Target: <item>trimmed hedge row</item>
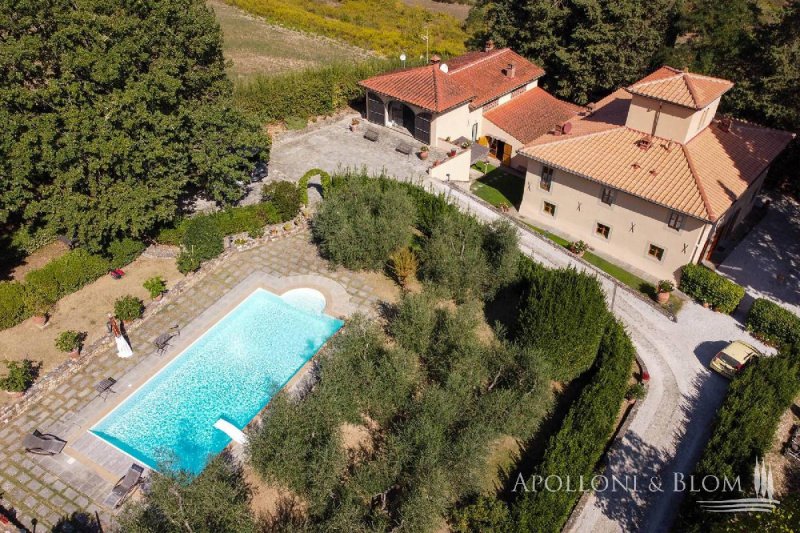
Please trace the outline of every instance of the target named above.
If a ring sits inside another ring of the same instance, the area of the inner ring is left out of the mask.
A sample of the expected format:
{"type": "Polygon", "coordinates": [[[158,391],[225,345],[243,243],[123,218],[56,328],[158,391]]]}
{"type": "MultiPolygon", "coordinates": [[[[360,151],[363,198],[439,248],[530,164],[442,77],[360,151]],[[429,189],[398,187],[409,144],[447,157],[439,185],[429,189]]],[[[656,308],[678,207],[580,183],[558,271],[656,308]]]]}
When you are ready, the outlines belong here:
{"type": "Polygon", "coordinates": [[[222,210],[214,213],[197,215],[191,218],[183,218],[172,227],[161,229],[156,236],[156,242],[161,244],[178,246],[182,244],[184,236],[191,221],[199,219],[210,219],[216,224],[220,232],[225,236],[246,232],[253,238],[260,237],[265,226],[281,222],[281,216],[275,206],[268,202],[263,202],[254,205],[235,207],[222,210]]]}
{"type": "Polygon", "coordinates": [[[773,345],[794,345],[800,342],[800,317],[769,300],[761,298],[755,301],[748,314],[746,321],[746,328],[758,338],[773,345]]]}
{"type": "Polygon", "coordinates": [[[331,176],[323,170],[316,168],[314,168],[307,171],[299,180],[298,185],[299,192],[302,205],[308,205],[309,200],[308,197],[308,184],[311,177],[318,175],[320,176],[320,181],[324,197],[329,192],[331,184],[331,176]]]}
{"type": "MultiPolygon", "coordinates": [[[[741,488],[745,491],[752,487],[751,478],[756,458],[762,458],[770,448],[781,417],[790,406],[800,390],[800,356],[795,349],[775,356],[759,358],[746,366],[740,376],[733,380],[723,403],[717,414],[712,433],[694,473],[695,480],[711,474],[719,479],[726,477],[731,480],[741,476],[741,488]]],[[[709,493],[701,491],[689,495],[683,506],[676,529],[682,531],[707,531],[720,516],[698,510],[697,500],[729,499],[745,495],[717,492],[709,493]]]]}
{"type": "Polygon", "coordinates": [[[64,296],[76,291],[107,273],[111,266],[110,261],[100,256],[91,254],[83,249],[75,249],[56,259],[39,269],[31,271],[26,275],[24,283],[4,281],[0,283],[0,330],[13,327],[39,311],[38,307],[48,307],[64,296]]]}
{"type": "MultiPolygon", "coordinates": [[[[635,350],[622,325],[613,319],[608,324],[602,338],[597,356],[595,375],[571,407],[557,433],[550,438],[542,463],[537,470],[541,476],[557,475],[564,479],[578,480],[582,475],[586,479],[591,478],[614,430],[621,405],[628,387],[628,381],[635,356],[635,350]]],[[[581,494],[577,491],[556,491],[538,490],[524,495],[513,508],[514,531],[557,532],[561,530],[581,494]]]]}
{"type": "Polygon", "coordinates": [[[694,264],[688,264],[683,267],[679,286],[681,290],[701,303],[708,303],[714,310],[730,314],[735,310],[744,296],[744,288],[703,266],[694,264]]]}

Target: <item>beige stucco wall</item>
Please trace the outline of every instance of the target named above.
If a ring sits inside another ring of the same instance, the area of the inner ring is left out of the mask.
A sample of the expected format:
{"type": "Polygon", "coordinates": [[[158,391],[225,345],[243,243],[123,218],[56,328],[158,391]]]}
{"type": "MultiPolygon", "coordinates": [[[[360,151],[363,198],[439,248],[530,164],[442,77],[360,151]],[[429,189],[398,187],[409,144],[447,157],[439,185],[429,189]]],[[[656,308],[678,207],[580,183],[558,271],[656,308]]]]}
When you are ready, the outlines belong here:
{"type": "Polygon", "coordinates": [[[467,103],[441,114],[434,115],[431,126],[431,143],[438,148],[441,144],[440,140],[449,137],[453,140],[461,136],[463,136],[469,139],[471,134],[470,127],[470,111],[467,103]]]}
{"type": "Polygon", "coordinates": [[[677,231],[667,226],[671,210],[617,190],[614,205],[609,206],[600,201],[603,185],[566,172],[555,169],[551,191],[543,191],[539,185],[543,164],[529,159],[520,214],[536,223],[555,228],[574,240],[583,240],[600,253],[616,258],[657,279],[675,278],[681,266],[692,261],[693,256],[698,254],[697,248],[703,245],[700,238],[707,223],[691,217],[685,217],[683,229],[677,231]],[[647,252],[651,243],[665,250],[663,259],[659,261],[649,256],[647,252]],[[598,222],[609,226],[611,230],[607,240],[594,233],[598,222]],[[557,206],[555,217],[551,217],[543,211],[544,200],[557,206]]]}
{"type": "Polygon", "coordinates": [[[437,166],[429,168],[429,173],[431,177],[444,181],[457,181],[468,182],[470,178],[469,176],[470,164],[470,150],[466,149],[455,156],[447,158],[437,166]]]}
{"type": "Polygon", "coordinates": [[[654,120],[659,109],[661,110],[655,132],[656,136],[686,143],[710,123],[716,112],[720,99],[718,98],[704,109],[696,111],[688,108],[632,94],[632,98],[626,122],[627,127],[651,134],[654,120]]]}

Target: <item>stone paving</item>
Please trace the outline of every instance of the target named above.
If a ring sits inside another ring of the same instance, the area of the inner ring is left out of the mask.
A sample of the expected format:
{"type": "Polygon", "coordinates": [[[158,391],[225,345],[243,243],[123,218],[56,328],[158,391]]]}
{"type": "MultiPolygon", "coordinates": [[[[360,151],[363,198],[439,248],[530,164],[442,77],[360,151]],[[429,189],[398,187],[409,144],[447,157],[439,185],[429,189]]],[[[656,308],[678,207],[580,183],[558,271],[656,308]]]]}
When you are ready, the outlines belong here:
{"type": "Polygon", "coordinates": [[[63,454],[51,457],[26,454],[21,445],[24,436],[35,429],[55,434],[71,443],[92,437],[86,434],[87,414],[103,408],[104,399],[98,397],[93,385],[107,377],[113,377],[122,385],[135,379],[146,379],[162,360],[153,353],[152,340],[175,324],[184,326],[200,315],[254,272],[262,272],[277,278],[315,274],[337,282],[346,290],[353,308],[368,313],[376,309],[376,290],[365,275],[340,269],[331,271],[310,242],[308,232],[304,231],[281,240],[272,241],[248,250],[234,253],[208,271],[203,278],[174,298],[165,298],[159,310],[130,331],[129,337],[135,356],[129,359],[118,358],[110,345],[57,387],[45,394],[22,414],[10,420],[0,421],[0,509],[15,509],[19,523],[32,530],[52,527],[60,518],[77,511],[99,514],[107,530],[113,523],[113,512],[102,504],[123,472],[120,465],[99,467],[68,444],[63,454]]]}

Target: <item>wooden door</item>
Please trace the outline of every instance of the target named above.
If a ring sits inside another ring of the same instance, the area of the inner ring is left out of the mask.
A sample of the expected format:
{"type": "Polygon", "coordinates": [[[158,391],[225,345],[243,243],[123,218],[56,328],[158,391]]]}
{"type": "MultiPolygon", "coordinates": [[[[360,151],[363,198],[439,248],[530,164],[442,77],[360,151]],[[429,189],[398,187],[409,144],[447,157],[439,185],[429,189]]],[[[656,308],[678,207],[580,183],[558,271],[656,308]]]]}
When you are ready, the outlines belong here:
{"type": "Polygon", "coordinates": [[[506,166],[510,166],[511,162],[512,152],[512,146],[507,143],[503,143],[502,164],[506,166]]]}

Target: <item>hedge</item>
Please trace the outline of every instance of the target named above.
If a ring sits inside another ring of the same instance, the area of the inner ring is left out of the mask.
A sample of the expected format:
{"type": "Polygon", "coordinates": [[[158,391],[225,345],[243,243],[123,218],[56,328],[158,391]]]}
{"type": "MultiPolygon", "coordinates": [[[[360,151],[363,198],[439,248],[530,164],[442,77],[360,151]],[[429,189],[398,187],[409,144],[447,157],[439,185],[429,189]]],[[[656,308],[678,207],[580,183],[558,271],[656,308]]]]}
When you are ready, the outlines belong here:
{"type": "Polygon", "coordinates": [[[708,303],[715,310],[728,314],[734,311],[744,296],[744,288],[703,266],[694,264],[688,264],[683,267],[679,286],[681,290],[701,303],[708,303]]]}
{"type": "Polygon", "coordinates": [[[746,321],[746,328],[758,338],[773,345],[794,345],[800,342],[800,317],[767,299],[760,298],[755,301],[748,314],[746,321]]]}
{"type": "Polygon", "coordinates": [[[37,291],[53,302],[68,294],[74,292],[108,272],[110,268],[110,261],[100,256],[91,254],[83,249],[75,249],[49,263],[40,269],[29,272],[25,278],[26,289],[37,291]]]}
{"type": "MultiPolygon", "coordinates": [[[[598,350],[595,374],[571,407],[558,431],[549,441],[541,464],[537,469],[537,473],[542,476],[557,475],[564,479],[568,477],[574,482],[582,476],[590,480],[614,431],[621,405],[624,399],[635,355],[635,350],[622,325],[615,320],[608,323],[598,350]]],[[[561,530],[581,494],[579,491],[556,491],[538,490],[534,492],[527,492],[519,499],[514,508],[514,531],[557,532],[561,530]]]]}
{"type": "Polygon", "coordinates": [[[110,259],[110,264],[112,268],[120,268],[129,264],[141,254],[145,248],[145,243],[127,237],[119,240],[112,241],[106,249],[106,253],[110,259]]]}
{"type": "Polygon", "coordinates": [[[331,184],[331,178],[329,174],[323,170],[316,168],[314,168],[307,171],[300,179],[298,183],[298,187],[301,201],[302,204],[307,206],[309,201],[307,188],[311,177],[318,175],[320,176],[320,181],[324,197],[329,192],[331,184]]]}
{"type": "Polygon", "coordinates": [[[359,81],[395,67],[396,63],[384,60],[373,60],[364,62],[335,64],[323,67],[291,72],[275,76],[258,76],[237,85],[234,94],[236,105],[247,112],[255,114],[268,123],[284,121],[290,116],[305,119],[316,116],[330,115],[352,102],[364,96],[364,90],[358,85],[359,81]]]}
{"type": "Polygon", "coordinates": [[[30,316],[30,312],[26,309],[25,300],[25,287],[21,283],[13,281],[0,281],[0,329],[5,329],[13,326],[21,322],[30,316]]]}
{"type": "MultiPolygon", "coordinates": [[[[741,488],[746,492],[752,487],[751,478],[756,458],[762,458],[772,446],[773,439],[781,417],[791,405],[800,390],[800,357],[796,350],[788,350],[775,356],[759,358],[747,365],[741,374],[733,380],[716,418],[710,438],[694,473],[695,480],[709,475],[731,479],[741,476],[741,488]]],[[[697,500],[729,499],[744,495],[718,492],[710,493],[700,491],[689,496],[683,505],[677,530],[686,531],[708,531],[711,524],[720,517],[699,511],[697,500]]]]}
{"type": "Polygon", "coordinates": [[[253,238],[260,237],[263,233],[264,226],[281,222],[281,217],[274,205],[266,202],[253,205],[234,207],[208,214],[199,214],[191,218],[180,219],[173,227],[162,228],[156,236],[156,242],[161,244],[177,246],[182,244],[186,232],[191,221],[203,218],[212,220],[217,226],[223,236],[246,232],[253,238]]]}
{"type": "Polygon", "coordinates": [[[606,324],[610,316],[607,310],[604,294],[596,278],[570,268],[551,271],[531,272],[518,310],[517,337],[522,344],[541,351],[553,368],[553,379],[560,381],[572,380],[591,367],[596,357],[606,324]]]}
{"type": "Polygon", "coordinates": [[[280,218],[280,222],[285,222],[291,220],[296,217],[301,205],[301,199],[297,184],[287,181],[274,181],[264,184],[262,191],[262,197],[265,202],[268,202],[274,206],[280,218]]]}

